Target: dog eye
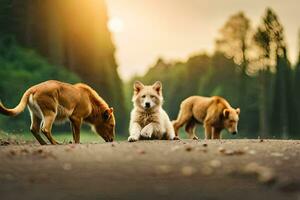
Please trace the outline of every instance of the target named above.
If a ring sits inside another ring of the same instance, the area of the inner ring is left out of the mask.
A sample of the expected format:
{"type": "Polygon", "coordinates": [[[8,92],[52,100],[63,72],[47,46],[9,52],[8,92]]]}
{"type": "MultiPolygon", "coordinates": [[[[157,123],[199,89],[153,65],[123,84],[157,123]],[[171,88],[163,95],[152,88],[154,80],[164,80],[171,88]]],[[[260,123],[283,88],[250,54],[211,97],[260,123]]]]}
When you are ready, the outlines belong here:
{"type": "Polygon", "coordinates": [[[146,96],[147,95],[143,95],[142,98],[145,98],[146,96]]]}
{"type": "Polygon", "coordinates": [[[149,96],[152,98],[155,98],[155,96],[153,95],[149,96]]]}

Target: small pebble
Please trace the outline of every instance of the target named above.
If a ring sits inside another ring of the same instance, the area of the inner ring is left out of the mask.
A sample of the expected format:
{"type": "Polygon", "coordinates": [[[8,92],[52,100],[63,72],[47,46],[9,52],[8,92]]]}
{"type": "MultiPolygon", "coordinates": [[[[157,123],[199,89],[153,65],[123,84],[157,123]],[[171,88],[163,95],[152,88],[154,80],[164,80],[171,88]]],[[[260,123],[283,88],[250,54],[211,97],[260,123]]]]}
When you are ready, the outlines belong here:
{"type": "Polygon", "coordinates": [[[216,160],[215,158],[215,160],[211,160],[210,162],[210,166],[214,168],[218,168],[221,167],[222,164],[220,160],[216,160]]]}
{"type": "Polygon", "coordinates": [[[281,153],[277,152],[273,152],[272,154],[271,152],[271,156],[277,157],[281,157],[285,156],[281,153]]]}
{"type": "Polygon", "coordinates": [[[251,150],[250,149],[249,154],[254,155],[256,154],[256,151],[255,150],[251,150]]]}
{"type": "Polygon", "coordinates": [[[146,150],[141,149],[137,150],[137,153],[141,154],[145,154],[146,152],[144,151],[146,150]]]}
{"type": "Polygon", "coordinates": [[[205,167],[202,167],[201,171],[203,175],[204,175],[208,176],[213,174],[213,169],[212,168],[208,166],[203,166],[205,167]]]}
{"type": "Polygon", "coordinates": [[[17,154],[15,150],[10,150],[9,153],[10,155],[15,156],[17,154]]]}
{"type": "Polygon", "coordinates": [[[220,153],[224,153],[225,152],[225,148],[223,147],[219,147],[218,150],[220,153]]]}
{"type": "Polygon", "coordinates": [[[185,150],[189,152],[193,150],[193,147],[191,146],[187,146],[186,145],[185,150]]]}
{"type": "Polygon", "coordinates": [[[276,176],[273,170],[273,169],[263,166],[260,165],[254,162],[247,164],[244,169],[244,172],[247,174],[254,174],[256,175],[259,182],[266,184],[272,183],[276,180],[276,176]]]}
{"type": "Polygon", "coordinates": [[[196,169],[194,167],[190,166],[184,166],[181,170],[181,171],[184,176],[190,176],[196,173],[196,169]]]}
{"type": "Polygon", "coordinates": [[[173,146],[171,149],[171,151],[175,151],[181,148],[180,147],[180,146],[173,146]]]}
{"type": "Polygon", "coordinates": [[[72,169],[72,165],[69,163],[64,163],[66,164],[62,164],[64,165],[62,166],[64,170],[68,171],[72,169]]]}

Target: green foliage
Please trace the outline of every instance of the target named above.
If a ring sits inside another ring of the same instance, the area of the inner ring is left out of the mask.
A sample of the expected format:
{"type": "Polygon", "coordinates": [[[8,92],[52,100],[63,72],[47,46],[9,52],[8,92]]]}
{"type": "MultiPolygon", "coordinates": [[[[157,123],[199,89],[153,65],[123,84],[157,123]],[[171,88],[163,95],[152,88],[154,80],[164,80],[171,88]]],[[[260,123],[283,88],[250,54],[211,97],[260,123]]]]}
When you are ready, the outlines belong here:
{"type": "Polygon", "coordinates": [[[290,64],[285,57],[279,57],[276,68],[277,70],[275,77],[274,91],[273,108],[272,113],[279,113],[272,116],[272,128],[273,132],[277,133],[282,134],[283,137],[287,138],[291,135],[298,133],[297,126],[297,122],[298,114],[295,110],[296,106],[295,107],[294,95],[292,91],[292,73],[290,64]]]}
{"type": "MultiPolygon", "coordinates": [[[[42,57],[32,50],[21,47],[11,38],[9,37],[0,41],[0,64],[1,68],[0,73],[0,97],[2,102],[9,107],[13,107],[18,104],[24,92],[31,86],[50,79],[53,79],[71,83],[79,82],[81,80],[75,74],[70,72],[62,67],[58,67],[50,64],[42,57]]],[[[27,113],[13,119],[1,116],[0,121],[0,127],[5,130],[16,131],[23,130],[24,128],[28,129],[30,123],[28,114],[27,113]]]]}

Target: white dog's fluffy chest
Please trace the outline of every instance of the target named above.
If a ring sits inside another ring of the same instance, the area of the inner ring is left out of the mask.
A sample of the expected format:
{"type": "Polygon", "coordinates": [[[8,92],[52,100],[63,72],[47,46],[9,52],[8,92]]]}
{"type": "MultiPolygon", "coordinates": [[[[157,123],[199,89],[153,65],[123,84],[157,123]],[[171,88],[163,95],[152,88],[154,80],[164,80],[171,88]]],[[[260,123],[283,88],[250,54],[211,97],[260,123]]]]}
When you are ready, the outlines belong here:
{"type": "Polygon", "coordinates": [[[134,108],[131,113],[131,117],[130,130],[131,135],[140,134],[144,136],[143,132],[147,132],[147,133],[151,132],[151,137],[159,139],[163,137],[167,134],[167,138],[174,138],[173,128],[166,112],[161,108],[160,108],[154,112],[146,112],[140,111],[135,108],[134,108]],[[133,124],[138,124],[138,126],[137,126],[133,124]]]}
{"type": "Polygon", "coordinates": [[[133,110],[131,114],[131,120],[137,123],[143,128],[149,124],[152,123],[156,123],[161,125],[162,126],[165,124],[162,122],[166,121],[163,119],[167,116],[166,115],[165,111],[161,108],[155,112],[141,112],[136,109],[133,110]]]}

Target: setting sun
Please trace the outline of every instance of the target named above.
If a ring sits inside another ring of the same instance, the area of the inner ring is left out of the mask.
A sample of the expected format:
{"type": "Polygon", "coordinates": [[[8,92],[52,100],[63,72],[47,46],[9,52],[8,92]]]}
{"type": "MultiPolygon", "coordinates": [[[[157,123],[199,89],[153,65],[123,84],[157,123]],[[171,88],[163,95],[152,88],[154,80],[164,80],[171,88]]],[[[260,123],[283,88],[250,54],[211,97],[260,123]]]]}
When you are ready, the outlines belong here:
{"type": "Polygon", "coordinates": [[[123,31],[124,25],[123,21],[120,18],[115,17],[111,18],[108,22],[108,27],[110,31],[115,33],[119,33],[123,31]]]}

